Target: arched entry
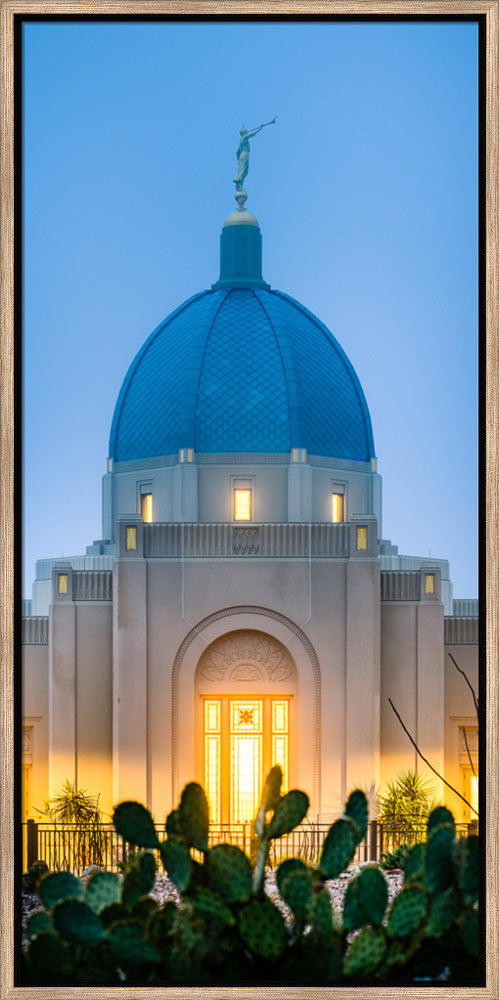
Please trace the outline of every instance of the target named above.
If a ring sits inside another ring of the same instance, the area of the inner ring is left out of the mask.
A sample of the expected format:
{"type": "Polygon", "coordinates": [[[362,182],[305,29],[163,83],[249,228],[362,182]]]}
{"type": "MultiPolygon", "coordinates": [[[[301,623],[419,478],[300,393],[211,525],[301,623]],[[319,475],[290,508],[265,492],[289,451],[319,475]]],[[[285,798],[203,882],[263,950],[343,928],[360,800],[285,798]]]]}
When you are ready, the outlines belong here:
{"type": "Polygon", "coordinates": [[[293,770],[293,725],[296,708],[297,678],[296,666],[289,652],[281,642],[263,632],[247,629],[225,634],[210,644],[199,660],[195,677],[195,691],[198,740],[198,769],[208,796],[212,821],[218,823],[236,823],[254,819],[264,776],[274,764],[282,766],[285,791],[293,770]]]}

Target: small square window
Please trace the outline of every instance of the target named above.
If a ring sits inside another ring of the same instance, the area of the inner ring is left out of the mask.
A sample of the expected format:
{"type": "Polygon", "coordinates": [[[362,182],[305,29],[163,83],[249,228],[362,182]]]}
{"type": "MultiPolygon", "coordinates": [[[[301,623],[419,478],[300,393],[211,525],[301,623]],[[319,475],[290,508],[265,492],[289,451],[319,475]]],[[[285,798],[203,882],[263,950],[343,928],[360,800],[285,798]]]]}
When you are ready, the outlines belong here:
{"type": "Polygon", "coordinates": [[[251,489],[234,489],[234,520],[239,521],[247,521],[251,520],[252,514],[252,506],[251,489]]]}
{"type": "Polygon", "coordinates": [[[332,497],[332,523],[340,523],[344,521],[344,498],[343,494],[333,492],[332,497]]]}
{"type": "Polygon", "coordinates": [[[126,529],[126,550],[136,550],[137,544],[137,530],[135,526],[128,526],[126,529]]]}
{"type": "Polygon", "coordinates": [[[142,518],[145,523],[151,523],[153,519],[152,500],[152,493],[145,493],[141,495],[141,512],[142,518]]]}
{"type": "Polygon", "coordinates": [[[356,546],[358,550],[367,550],[367,527],[359,526],[358,525],[356,534],[357,542],[356,546]]]}
{"type": "Polygon", "coordinates": [[[435,574],[431,573],[425,573],[425,594],[435,594],[435,574]]]}
{"type": "Polygon", "coordinates": [[[62,574],[58,574],[58,594],[68,594],[68,575],[64,573],[64,574],[60,573],[62,574]]]}

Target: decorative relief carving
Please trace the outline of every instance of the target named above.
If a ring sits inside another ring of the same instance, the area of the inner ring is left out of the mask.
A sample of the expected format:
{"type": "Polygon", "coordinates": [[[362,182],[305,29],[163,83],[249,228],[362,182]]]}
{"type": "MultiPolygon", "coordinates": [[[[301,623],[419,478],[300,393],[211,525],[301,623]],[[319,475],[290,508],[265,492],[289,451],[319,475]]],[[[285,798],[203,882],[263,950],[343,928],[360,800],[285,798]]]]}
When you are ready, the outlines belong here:
{"type": "Polygon", "coordinates": [[[470,753],[477,754],[479,749],[478,742],[478,728],[470,725],[471,726],[460,726],[460,752],[467,753],[466,740],[469,748],[470,753]],[[465,731],[466,733],[466,739],[465,738],[465,731]]]}
{"type": "Polygon", "coordinates": [[[22,754],[31,754],[32,750],[32,726],[26,727],[22,726],[22,754]]]}
{"type": "Polygon", "coordinates": [[[247,631],[234,633],[218,640],[203,655],[200,665],[200,675],[211,681],[222,681],[228,672],[231,679],[245,681],[257,681],[267,674],[268,679],[275,682],[283,681],[292,675],[293,667],[291,658],[283,646],[274,640],[258,632],[247,631]]]}
{"type": "Polygon", "coordinates": [[[260,536],[258,527],[238,527],[233,530],[233,550],[234,554],[249,555],[253,555],[258,553],[260,548],[260,536]]]}

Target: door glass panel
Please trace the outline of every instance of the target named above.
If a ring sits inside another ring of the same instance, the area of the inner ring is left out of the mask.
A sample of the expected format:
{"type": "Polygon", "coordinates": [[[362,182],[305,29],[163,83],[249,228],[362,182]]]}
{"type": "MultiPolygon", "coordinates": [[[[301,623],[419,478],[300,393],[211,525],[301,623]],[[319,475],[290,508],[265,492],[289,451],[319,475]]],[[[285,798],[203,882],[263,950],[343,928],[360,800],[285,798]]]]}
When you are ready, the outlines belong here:
{"type": "Polygon", "coordinates": [[[221,822],[221,705],[220,700],[205,701],[204,767],[204,784],[209,804],[210,821],[216,823],[221,822]]]}
{"type": "Polygon", "coordinates": [[[231,704],[231,797],[230,810],[232,822],[240,822],[253,819],[257,810],[261,783],[262,757],[262,700],[233,700],[231,704]]]}

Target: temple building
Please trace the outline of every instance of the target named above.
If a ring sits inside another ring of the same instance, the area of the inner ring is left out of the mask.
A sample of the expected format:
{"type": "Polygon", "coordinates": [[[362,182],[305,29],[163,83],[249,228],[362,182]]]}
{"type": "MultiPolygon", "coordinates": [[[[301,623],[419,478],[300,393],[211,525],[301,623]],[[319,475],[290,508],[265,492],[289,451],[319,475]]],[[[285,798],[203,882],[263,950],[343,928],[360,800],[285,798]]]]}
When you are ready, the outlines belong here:
{"type": "Polygon", "coordinates": [[[271,287],[262,276],[262,239],[258,221],[245,207],[238,187],[238,208],[227,217],[221,233],[219,280],[183,303],[156,328],[132,361],[116,401],[102,494],[102,537],[75,558],[40,560],[23,623],[23,745],[24,817],[30,816],[67,779],[96,796],[107,814],[120,799],[138,798],[162,821],[188,780],[200,780],[207,790],[213,822],[236,822],[253,817],[263,773],[274,763],[282,764],[286,785],[305,789],[311,797],[311,816],[327,820],[339,814],[348,792],[359,785],[373,798],[387,781],[409,767],[431,776],[438,799],[446,801],[460,821],[474,818],[464,804],[425,768],[390,706],[389,697],[424,755],[470,802],[477,802],[477,720],[471,692],[448,655],[449,651],[477,687],[477,601],[454,600],[448,561],[399,555],[397,547],[382,538],[382,496],[369,409],[357,375],[339,343],[319,319],[292,297],[271,287]]]}

